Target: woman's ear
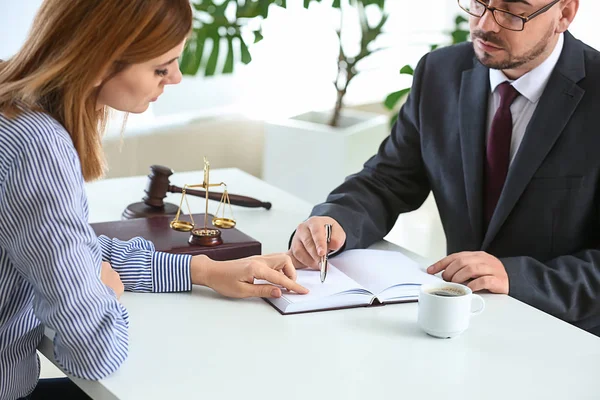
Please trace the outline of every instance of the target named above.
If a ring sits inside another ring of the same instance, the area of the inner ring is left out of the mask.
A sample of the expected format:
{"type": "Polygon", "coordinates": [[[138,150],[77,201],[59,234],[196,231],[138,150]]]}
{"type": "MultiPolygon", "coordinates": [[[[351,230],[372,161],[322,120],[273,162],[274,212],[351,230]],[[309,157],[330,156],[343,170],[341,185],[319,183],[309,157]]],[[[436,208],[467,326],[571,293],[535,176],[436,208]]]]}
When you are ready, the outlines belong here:
{"type": "Polygon", "coordinates": [[[94,84],[93,88],[98,88],[102,86],[110,77],[113,77],[110,75],[115,73],[111,72],[115,69],[112,67],[101,72],[100,77],[94,84]]]}
{"type": "Polygon", "coordinates": [[[102,86],[105,82],[108,75],[106,72],[103,72],[100,76],[95,82],[93,86],[94,88],[98,88],[102,86]]]}

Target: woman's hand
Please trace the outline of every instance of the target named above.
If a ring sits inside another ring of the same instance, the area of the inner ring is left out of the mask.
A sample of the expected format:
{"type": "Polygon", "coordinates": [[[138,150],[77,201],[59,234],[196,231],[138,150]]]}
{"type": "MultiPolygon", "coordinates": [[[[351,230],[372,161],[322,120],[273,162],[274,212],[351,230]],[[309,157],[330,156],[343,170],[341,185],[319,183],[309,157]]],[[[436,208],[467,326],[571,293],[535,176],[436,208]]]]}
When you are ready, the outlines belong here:
{"type": "Polygon", "coordinates": [[[112,269],[111,264],[107,262],[102,262],[101,271],[101,280],[105,285],[109,287],[115,292],[117,299],[121,299],[120,298],[124,291],[124,286],[122,282],[118,273],[112,269]]]}
{"type": "Polygon", "coordinates": [[[256,297],[270,297],[277,298],[281,296],[281,287],[300,294],[307,294],[308,290],[295,282],[296,276],[296,271],[289,256],[285,254],[273,254],[262,256],[256,256],[230,261],[214,261],[205,256],[193,256],[191,264],[191,271],[192,283],[207,286],[224,296],[237,298],[256,297]],[[267,281],[272,284],[254,284],[255,279],[267,281]]]}

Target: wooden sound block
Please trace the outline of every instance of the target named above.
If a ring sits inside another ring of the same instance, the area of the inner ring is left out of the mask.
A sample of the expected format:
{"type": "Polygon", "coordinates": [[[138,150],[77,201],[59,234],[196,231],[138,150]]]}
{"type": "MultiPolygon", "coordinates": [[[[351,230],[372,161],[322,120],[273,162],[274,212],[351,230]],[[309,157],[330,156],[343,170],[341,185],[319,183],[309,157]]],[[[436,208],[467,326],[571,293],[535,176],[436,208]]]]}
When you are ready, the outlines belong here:
{"type": "MultiPolygon", "coordinates": [[[[102,235],[123,240],[128,240],[138,236],[147,239],[153,243],[157,251],[170,253],[195,255],[204,254],[214,260],[220,261],[237,259],[255,255],[260,255],[262,250],[261,243],[235,228],[227,229],[219,229],[221,233],[222,244],[208,246],[204,246],[190,243],[191,232],[176,231],[170,228],[170,223],[174,216],[157,216],[157,217],[115,221],[90,224],[98,236],[102,235]]],[[[202,227],[204,222],[204,214],[192,214],[197,227],[202,227]]],[[[207,228],[216,229],[211,223],[213,215],[209,215],[207,228]]],[[[183,215],[179,218],[189,221],[189,215],[183,215]]]]}

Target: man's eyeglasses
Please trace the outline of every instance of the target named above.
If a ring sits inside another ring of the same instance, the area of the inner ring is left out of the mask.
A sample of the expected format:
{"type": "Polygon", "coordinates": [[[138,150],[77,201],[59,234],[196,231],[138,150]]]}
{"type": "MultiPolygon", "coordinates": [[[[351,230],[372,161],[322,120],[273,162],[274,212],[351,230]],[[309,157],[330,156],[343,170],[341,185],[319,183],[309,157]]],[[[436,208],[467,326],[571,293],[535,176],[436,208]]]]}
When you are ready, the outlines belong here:
{"type": "Polygon", "coordinates": [[[488,9],[491,12],[497,24],[506,29],[514,31],[523,31],[525,23],[546,12],[561,0],[554,0],[547,5],[527,16],[519,15],[513,13],[507,10],[489,6],[486,2],[479,0],[458,0],[459,7],[469,14],[475,17],[481,18],[488,9]]]}

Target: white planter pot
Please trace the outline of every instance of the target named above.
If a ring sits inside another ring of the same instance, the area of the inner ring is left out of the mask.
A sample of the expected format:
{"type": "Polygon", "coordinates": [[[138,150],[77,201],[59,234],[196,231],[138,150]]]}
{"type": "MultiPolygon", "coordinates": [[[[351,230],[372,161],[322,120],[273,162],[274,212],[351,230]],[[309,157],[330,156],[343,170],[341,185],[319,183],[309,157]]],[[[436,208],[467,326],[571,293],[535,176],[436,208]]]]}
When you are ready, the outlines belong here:
{"type": "Polygon", "coordinates": [[[376,153],[381,143],[390,133],[388,116],[351,110],[343,110],[339,126],[334,128],[326,124],[332,114],[321,112],[311,112],[288,119],[267,122],[265,128],[265,147],[262,178],[266,181],[314,204],[323,202],[331,191],[343,182],[346,177],[361,170],[365,162],[376,153]]]}

